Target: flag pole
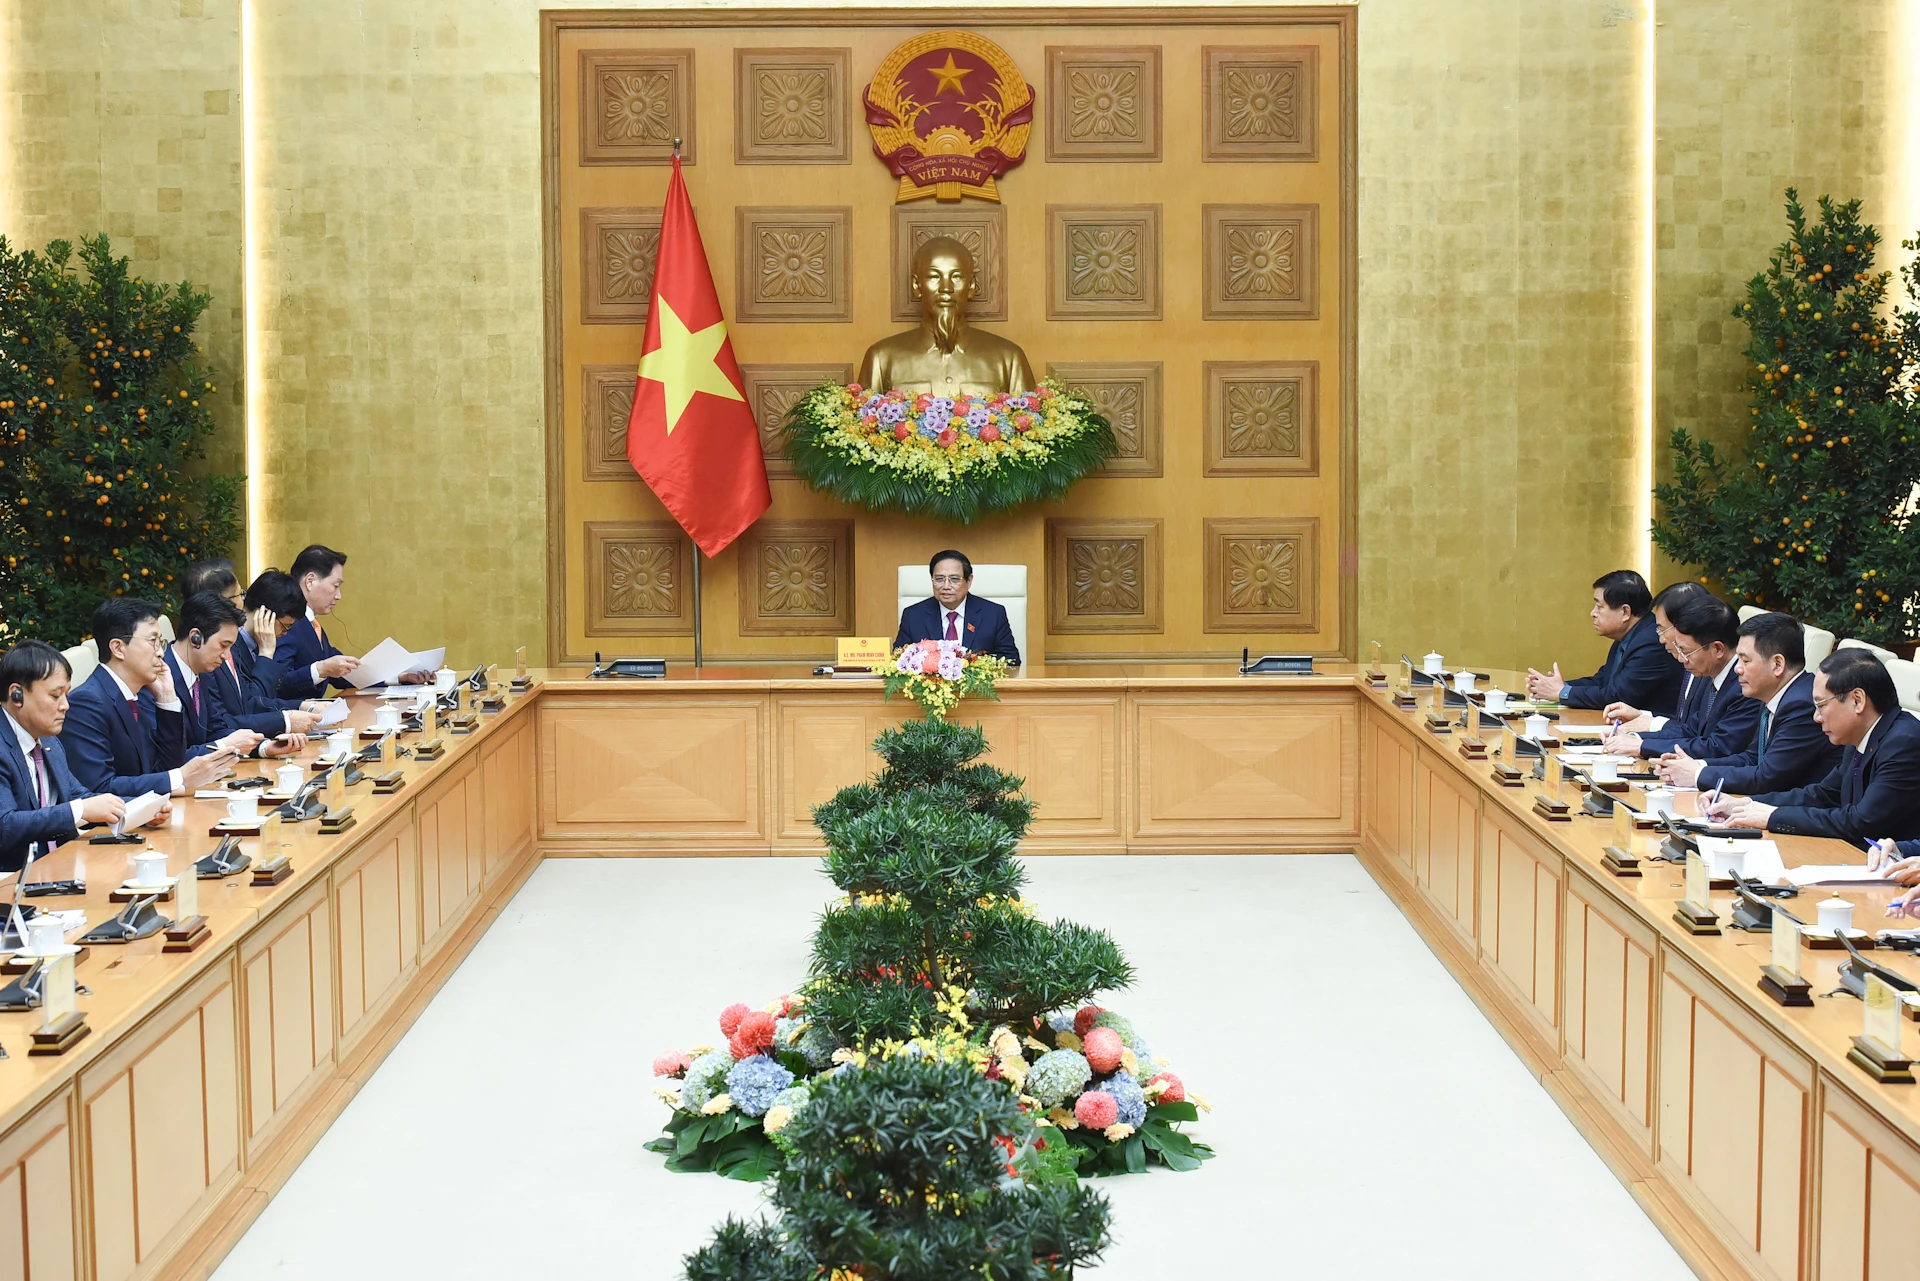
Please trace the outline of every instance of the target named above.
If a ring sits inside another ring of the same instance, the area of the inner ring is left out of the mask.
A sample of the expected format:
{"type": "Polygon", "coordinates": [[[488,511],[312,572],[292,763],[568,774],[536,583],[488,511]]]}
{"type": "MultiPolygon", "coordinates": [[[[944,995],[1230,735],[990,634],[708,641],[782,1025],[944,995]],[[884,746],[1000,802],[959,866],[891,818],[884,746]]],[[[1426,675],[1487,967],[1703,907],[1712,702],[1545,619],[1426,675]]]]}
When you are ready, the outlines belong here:
{"type": "Polygon", "coordinates": [[[693,546],[693,564],[692,577],[694,644],[694,664],[697,669],[703,667],[701,564],[704,555],[696,542],[693,546]]]}

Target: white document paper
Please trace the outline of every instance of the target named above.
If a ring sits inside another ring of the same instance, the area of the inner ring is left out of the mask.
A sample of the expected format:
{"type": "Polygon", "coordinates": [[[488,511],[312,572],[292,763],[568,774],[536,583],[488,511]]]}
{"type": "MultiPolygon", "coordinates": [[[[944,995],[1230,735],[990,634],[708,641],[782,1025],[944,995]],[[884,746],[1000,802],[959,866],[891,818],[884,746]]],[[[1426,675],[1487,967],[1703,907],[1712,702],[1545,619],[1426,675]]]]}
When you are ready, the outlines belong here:
{"type": "Polygon", "coordinates": [[[389,636],[378,644],[360,660],[360,665],[346,677],[355,688],[364,689],[373,685],[390,684],[404,674],[435,671],[444,659],[445,647],[417,653],[408,651],[389,636]]]}
{"type": "Polygon", "coordinates": [[[148,792],[126,802],[123,818],[111,827],[114,835],[122,835],[129,831],[136,830],[154,818],[168,799],[158,793],[148,792]]]}
{"type": "Polygon", "coordinates": [[[1884,871],[1870,871],[1865,864],[1855,865],[1806,865],[1785,869],[1784,878],[1786,882],[1797,886],[1862,884],[1875,885],[1885,884],[1884,871]]]}
{"type": "Polygon", "coordinates": [[[348,706],[344,699],[336,698],[323,703],[317,727],[323,728],[346,721],[348,714],[348,706]]]}
{"type": "Polygon", "coordinates": [[[411,656],[411,660],[400,674],[433,673],[443,664],[446,650],[443,646],[432,650],[416,652],[411,656]]]}

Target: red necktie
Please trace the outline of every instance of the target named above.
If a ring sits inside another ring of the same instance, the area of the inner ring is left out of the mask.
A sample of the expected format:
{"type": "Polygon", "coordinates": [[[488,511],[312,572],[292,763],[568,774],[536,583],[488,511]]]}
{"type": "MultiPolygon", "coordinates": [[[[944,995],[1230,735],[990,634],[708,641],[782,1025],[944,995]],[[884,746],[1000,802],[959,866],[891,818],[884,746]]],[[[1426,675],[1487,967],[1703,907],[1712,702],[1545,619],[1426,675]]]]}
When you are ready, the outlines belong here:
{"type": "Polygon", "coordinates": [[[958,640],[956,625],[957,611],[948,611],[946,631],[944,639],[950,641],[958,640]]]}
{"type": "Polygon", "coordinates": [[[138,703],[136,698],[130,698],[126,700],[130,713],[137,725],[139,718],[138,703]]]}
{"type": "Polygon", "coordinates": [[[192,685],[190,690],[194,708],[196,720],[200,719],[202,715],[201,690],[201,681],[196,680],[192,685]]]}

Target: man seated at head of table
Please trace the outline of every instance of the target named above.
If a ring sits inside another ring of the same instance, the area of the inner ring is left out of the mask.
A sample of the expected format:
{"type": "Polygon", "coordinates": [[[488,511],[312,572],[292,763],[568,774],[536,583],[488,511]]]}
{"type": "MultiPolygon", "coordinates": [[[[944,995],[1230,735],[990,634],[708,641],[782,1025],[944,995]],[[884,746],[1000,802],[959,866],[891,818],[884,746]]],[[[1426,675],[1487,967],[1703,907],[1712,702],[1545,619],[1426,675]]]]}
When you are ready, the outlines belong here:
{"type": "Polygon", "coordinates": [[[956,549],[938,551],[929,561],[932,596],[902,609],[894,645],[898,649],[924,640],[956,640],[966,651],[998,656],[1017,666],[1022,660],[1005,607],[993,601],[969,595],[974,571],[969,557],[956,549]]]}
{"type": "Polygon", "coordinates": [[[343,594],[346,555],[316,543],[303,549],[295,558],[289,571],[305,598],[303,613],[280,640],[276,657],[283,671],[277,694],[282,699],[314,699],[324,697],[329,682],[342,682],[358,664],[358,659],[341,653],[328,639],[318,620],[334,610],[343,594]]]}
{"type": "MultiPolygon", "coordinates": [[[[211,676],[223,666],[246,618],[240,608],[210,591],[189,597],[183,606],[177,628],[178,640],[162,654],[181,705],[187,758],[228,749],[242,756],[269,758],[297,754],[305,745],[304,734],[284,732],[284,727],[273,727],[273,737],[235,724],[224,703],[214,692],[211,676]]],[[[139,697],[143,712],[155,696],[151,688],[139,697]]]]}
{"type": "Polygon", "coordinates": [[[1662,756],[1656,770],[1669,785],[1750,796],[1791,790],[1824,780],[1839,760],[1841,748],[1827,737],[1815,719],[1814,695],[1815,673],[1804,669],[1804,631],[1797,619],[1781,612],[1754,615],[1739,626],[1735,670],[1743,694],[1761,709],[1752,742],[1743,751],[1702,758],[1680,748],[1662,756]]]}
{"type": "Polygon", "coordinates": [[[67,717],[59,736],[75,778],[89,791],[131,798],[147,793],[182,794],[213,783],[230,773],[237,753],[227,747],[188,757],[183,710],[157,625],[163,610],[155,603],[130,597],[112,597],[95,610],[92,626],[101,665],[69,695],[67,717]],[[142,702],[141,693],[151,690],[151,698],[142,702]]]}
{"type": "Polygon", "coordinates": [[[276,596],[286,613],[250,604],[253,588],[242,591],[229,560],[198,561],[186,570],[184,598],[210,592],[243,611],[245,619],[237,640],[207,677],[209,686],[231,725],[270,737],[313,730],[319,719],[319,704],[277,698],[280,669],[275,665],[271,688],[261,690],[248,672],[254,657],[264,649],[270,658],[279,638],[304,611],[304,604],[290,577],[277,571],[267,571],[285,585],[276,596]]]}
{"type": "Polygon", "coordinates": [[[91,793],[74,777],[58,737],[67,716],[71,667],[59,651],[41,641],[25,640],[0,657],[0,721],[5,723],[0,732],[0,873],[20,871],[30,856],[37,858],[78,835],[80,825],[115,823],[124,816],[125,804],[121,797],[91,793]]]}
{"type": "Polygon", "coordinates": [[[1632,570],[1615,570],[1594,581],[1591,617],[1594,629],[1612,642],[1605,662],[1593,676],[1564,680],[1556,662],[1548,674],[1529,668],[1526,688],[1529,698],[1545,701],[1557,700],[1567,707],[1600,709],[1617,702],[1660,715],[1673,715],[1685,672],[1677,659],[1662,645],[1651,609],[1651,594],[1644,578],[1632,570]]]}
{"type": "Polygon", "coordinates": [[[1743,751],[1751,744],[1762,706],[1744,695],[1735,673],[1739,626],[1737,614],[1729,605],[1701,589],[1682,593],[1668,592],[1656,603],[1655,614],[1665,646],[1685,665],[1689,678],[1676,717],[1657,717],[1622,702],[1608,704],[1602,715],[1618,725],[1602,742],[1608,752],[1651,759],[1679,751],[1702,758],[1725,756],[1743,751]]]}
{"type": "Polygon", "coordinates": [[[1707,811],[1719,823],[1783,834],[1820,836],[1856,842],[1886,838],[1898,841],[1920,838],[1920,722],[1900,708],[1893,679],[1879,659],[1862,648],[1841,648],[1822,661],[1813,688],[1814,715],[1827,737],[1842,748],[1839,761],[1822,780],[1791,790],[1767,792],[1747,798],[1720,798],[1707,811]]]}

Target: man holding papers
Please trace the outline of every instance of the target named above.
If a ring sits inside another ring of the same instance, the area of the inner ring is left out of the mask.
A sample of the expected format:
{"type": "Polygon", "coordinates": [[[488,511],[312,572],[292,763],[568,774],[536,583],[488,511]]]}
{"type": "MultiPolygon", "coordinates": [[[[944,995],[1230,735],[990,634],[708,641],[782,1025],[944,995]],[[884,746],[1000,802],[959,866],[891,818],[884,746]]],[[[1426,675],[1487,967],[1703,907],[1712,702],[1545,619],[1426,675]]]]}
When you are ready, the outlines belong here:
{"type": "Polygon", "coordinates": [[[1862,648],[1838,649],[1822,663],[1813,688],[1814,715],[1827,737],[1842,748],[1839,761],[1824,780],[1789,791],[1764,793],[1747,800],[1726,798],[1709,807],[1708,814],[1719,823],[1787,834],[1823,836],[1858,842],[1883,838],[1906,840],[1920,838],[1920,722],[1901,711],[1891,675],[1877,657],[1862,648]]]}
{"type": "Polygon", "coordinates": [[[69,694],[67,717],[59,736],[75,776],[88,790],[132,798],[148,793],[180,794],[205,786],[231,773],[235,754],[230,748],[211,751],[187,760],[183,709],[163,655],[158,623],[162,610],[154,602],[118,596],[104,601],[94,614],[93,631],[101,662],[86,682],[69,694]],[[143,710],[140,694],[151,687],[152,697],[143,710]]]}
{"type": "Polygon", "coordinates": [[[1815,674],[1804,669],[1804,631],[1797,620],[1781,612],[1758,614],[1740,625],[1736,653],[1736,673],[1743,694],[1761,708],[1752,743],[1743,751],[1701,758],[1680,747],[1662,758],[1655,769],[1671,786],[1753,795],[1792,790],[1825,779],[1839,759],[1841,749],[1828,739],[1815,719],[1814,692],[1815,674]]]}
{"type": "Polygon", "coordinates": [[[0,697],[4,697],[0,734],[0,872],[19,872],[30,857],[38,857],[77,835],[81,823],[116,823],[124,816],[125,804],[118,796],[91,794],[73,775],[58,737],[66,719],[71,668],[59,651],[41,642],[27,640],[0,657],[0,697]]]}
{"type": "Polygon", "coordinates": [[[342,682],[360,661],[339,651],[329,641],[318,620],[335,610],[343,594],[346,555],[317,544],[302,549],[289,570],[305,599],[304,616],[297,619],[280,642],[279,658],[283,673],[277,695],[287,699],[308,699],[322,697],[328,682],[342,682]]]}

